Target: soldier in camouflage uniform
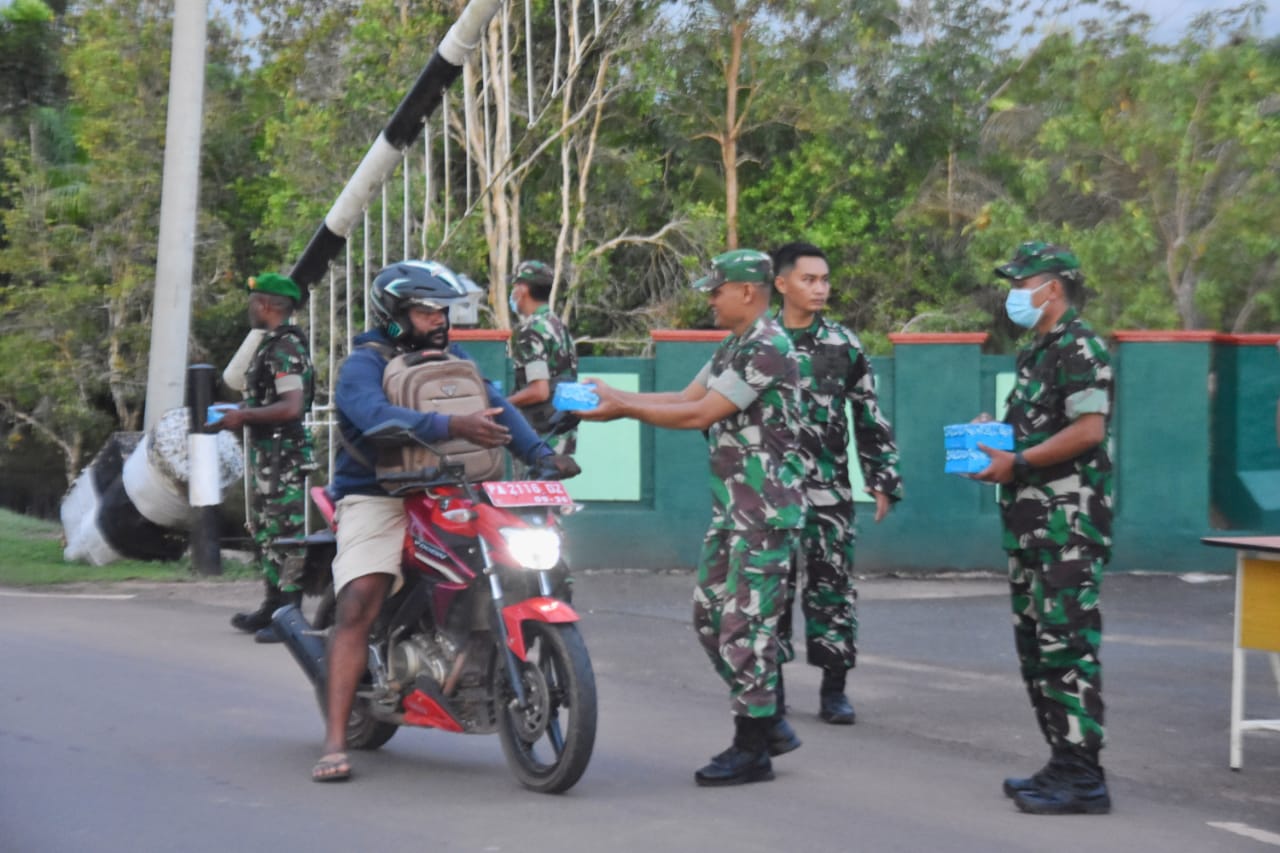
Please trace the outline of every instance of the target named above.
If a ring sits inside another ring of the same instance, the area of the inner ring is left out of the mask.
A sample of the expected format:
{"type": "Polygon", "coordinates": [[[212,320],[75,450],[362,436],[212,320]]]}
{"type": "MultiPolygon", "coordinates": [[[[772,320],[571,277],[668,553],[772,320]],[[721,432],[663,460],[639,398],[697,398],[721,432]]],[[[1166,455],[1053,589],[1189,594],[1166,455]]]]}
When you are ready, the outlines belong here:
{"type": "Polygon", "coordinates": [[[1099,757],[1104,738],[1099,651],[1102,627],[1099,594],[1103,568],[1111,553],[1112,467],[1107,445],[1114,380],[1107,346],[1077,312],[1083,301],[1083,277],[1076,256],[1067,248],[1039,242],[1022,243],[1012,260],[995,271],[1012,285],[1005,308],[1014,323],[1035,330],[1036,338],[1018,354],[1016,383],[1008,398],[1005,422],[1013,427],[1016,450],[1008,452],[981,447],[993,460],[975,479],[1002,484],[1000,499],[1009,564],[1016,648],[1024,681],[1040,727],[1053,753],[1047,765],[1031,777],[1005,779],[1004,790],[1022,811],[1041,814],[1106,813],[1111,803],[1099,757]]]}
{"type": "Polygon", "coordinates": [[[513,359],[515,370],[515,391],[507,399],[519,408],[534,429],[555,453],[572,455],[576,449],[576,431],[549,436],[550,418],[556,413],[551,401],[556,387],[560,382],[577,382],[578,363],[574,342],[566,327],[551,310],[549,302],[554,284],[554,272],[547,264],[537,261],[525,261],[520,264],[512,277],[509,301],[513,314],[521,320],[513,338],[513,359]]]}
{"type": "Polygon", "coordinates": [[[240,630],[254,633],[257,642],[279,642],[269,620],[274,610],[288,602],[298,603],[301,599],[302,556],[272,545],[275,539],[305,535],[305,476],[315,467],[312,440],[302,421],[314,395],[314,372],[305,335],[297,326],[288,324],[294,309],[301,301],[301,289],[288,277],[269,273],[248,279],[250,326],[266,330],[245,377],[245,398],[242,407],[226,412],[219,424],[222,428],[238,431],[247,426],[250,471],[253,479],[251,513],[247,525],[253,535],[267,593],[258,610],[233,616],[232,625],[240,630]]]}
{"type": "MultiPolygon", "coordinates": [[[[807,508],[797,565],[803,563],[805,583],[802,598],[807,662],[824,670],[819,695],[819,717],[831,724],[853,724],[856,714],[845,693],[847,671],[855,665],[857,629],[856,598],[853,576],[855,506],[849,474],[849,423],[845,405],[851,406],[856,449],[868,492],[876,501],[875,522],[881,521],[903,494],[897,467],[898,454],[891,427],[879,409],[871,366],[854,332],[822,315],[830,293],[829,267],[825,254],[814,245],[795,241],[773,251],[775,286],[783,298],[777,317],[792,340],[799,364],[802,411],[800,442],[806,465],[805,487],[807,508]]],[[[796,657],[791,641],[791,620],[797,585],[794,567],[780,633],[783,663],[796,657]]]]}
{"type": "Polygon", "coordinates": [[[731,785],[773,779],[770,755],[780,755],[801,745],[778,708],[778,620],[786,601],[787,575],[793,559],[797,532],[803,521],[803,462],[796,450],[798,419],[798,368],[788,337],[767,311],[772,277],[768,255],[752,250],[735,250],[714,258],[712,273],[694,284],[707,294],[718,326],[731,332],[697,376],[682,392],[636,393],[619,391],[595,380],[601,406],[582,415],[590,421],[629,417],[660,427],[705,430],[710,451],[712,519],[701,553],[694,597],[693,621],[700,641],[719,675],[728,683],[736,733],[732,745],[695,773],[696,784],[707,786],[731,785]]]}

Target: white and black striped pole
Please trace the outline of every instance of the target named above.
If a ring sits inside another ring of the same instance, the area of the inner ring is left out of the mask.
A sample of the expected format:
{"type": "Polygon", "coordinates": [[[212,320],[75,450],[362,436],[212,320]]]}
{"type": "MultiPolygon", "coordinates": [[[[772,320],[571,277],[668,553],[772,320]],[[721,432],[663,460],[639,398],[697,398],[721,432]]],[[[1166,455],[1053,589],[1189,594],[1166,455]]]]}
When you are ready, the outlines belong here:
{"type": "Polygon", "coordinates": [[[445,91],[460,74],[467,57],[478,44],[484,29],[503,4],[504,0],[471,0],[450,29],[391,118],[360,163],[291,271],[289,276],[301,287],[305,300],[311,285],[319,281],[343,248],[362,212],[402,160],[404,150],[416,140],[428,118],[440,104],[445,91]]]}
{"type": "Polygon", "coordinates": [[[189,476],[188,491],[191,510],[189,530],[190,534],[192,567],[198,573],[204,575],[221,575],[219,508],[222,500],[219,473],[217,431],[206,427],[209,407],[214,401],[216,369],[209,364],[196,364],[189,367],[187,380],[190,427],[188,442],[189,476]]]}

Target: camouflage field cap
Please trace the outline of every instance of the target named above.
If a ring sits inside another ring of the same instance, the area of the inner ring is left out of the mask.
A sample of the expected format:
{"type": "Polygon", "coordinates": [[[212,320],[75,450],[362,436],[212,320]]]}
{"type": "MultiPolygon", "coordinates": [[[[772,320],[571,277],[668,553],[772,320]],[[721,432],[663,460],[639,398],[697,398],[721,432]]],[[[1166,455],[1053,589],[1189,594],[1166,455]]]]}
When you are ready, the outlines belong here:
{"type": "Polygon", "coordinates": [[[765,252],[749,249],[738,249],[721,254],[712,259],[712,271],[707,275],[695,281],[692,285],[694,289],[704,292],[709,292],[728,282],[770,283],[773,277],[771,260],[765,252]]]}
{"type": "Polygon", "coordinates": [[[554,273],[551,267],[543,262],[535,260],[528,260],[520,263],[511,277],[511,284],[523,283],[533,286],[551,287],[554,283],[554,273]]]}
{"type": "Polygon", "coordinates": [[[272,273],[264,273],[248,279],[247,288],[251,293],[273,294],[288,297],[296,303],[301,302],[302,296],[301,289],[290,277],[272,273]]]}
{"type": "Polygon", "coordinates": [[[1028,241],[1021,244],[1009,262],[995,268],[995,274],[1011,281],[1017,281],[1046,272],[1062,273],[1064,278],[1074,281],[1082,280],[1079,261],[1075,254],[1067,247],[1039,241],[1028,241]]]}

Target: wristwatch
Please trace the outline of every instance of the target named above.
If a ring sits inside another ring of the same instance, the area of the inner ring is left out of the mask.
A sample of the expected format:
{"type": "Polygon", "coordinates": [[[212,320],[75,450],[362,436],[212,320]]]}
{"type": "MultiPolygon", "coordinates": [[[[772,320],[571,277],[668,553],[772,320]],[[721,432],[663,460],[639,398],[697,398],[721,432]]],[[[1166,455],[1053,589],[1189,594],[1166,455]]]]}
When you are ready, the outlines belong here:
{"type": "Polygon", "coordinates": [[[1014,453],[1013,472],[1015,480],[1023,480],[1026,476],[1031,471],[1031,467],[1021,451],[1014,453]]]}

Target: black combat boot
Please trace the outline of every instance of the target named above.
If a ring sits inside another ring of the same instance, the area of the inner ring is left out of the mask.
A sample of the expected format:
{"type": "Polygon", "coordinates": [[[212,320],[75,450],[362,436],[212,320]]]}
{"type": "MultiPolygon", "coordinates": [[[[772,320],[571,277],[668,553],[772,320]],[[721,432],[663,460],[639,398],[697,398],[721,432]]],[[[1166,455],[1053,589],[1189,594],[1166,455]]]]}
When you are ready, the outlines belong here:
{"type": "Polygon", "coordinates": [[[785,691],[781,667],[779,667],[777,687],[776,691],[775,716],[771,718],[766,737],[768,755],[775,757],[793,751],[801,746],[802,742],[792,727],[785,718],[786,709],[785,696],[785,691]]]}
{"type": "Polygon", "coordinates": [[[822,683],[820,689],[820,718],[828,723],[838,725],[853,725],[856,720],[856,714],[845,693],[847,669],[824,669],[822,683]]]}
{"type": "MultiPolygon", "coordinates": [[[[255,632],[254,639],[256,643],[271,644],[283,642],[281,638],[276,631],[275,626],[269,621],[267,625],[255,632]]],[[[276,609],[285,605],[290,604],[300,608],[303,595],[301,590],[279,592],[279,602],[276,609]]],[[[272,613],[276,612],[273,608],[272,613]]]]}
{"type": "Polygon", "coordinates": [[[767,751],[769,755],[775,757],[793,751],[801,746],[802,742],[793,728],[783,716],[777,715],[771,718],[766,718],[768,725],[766,736],[767,751]]]}
{"type": "Polygon", "coordinates": [[[1040,785],[1030,790],[1020,791],[1013,796],[1014,802],[1021,811],[1033,814],[1061,815],[1066,814],[1105,814],[1110,811],[1111,803],[1103,769],[1098,763],[1096,751],[1073,750],[1062,757],[1058,766],[1040,785]]]}
{"type": "Polygon", "coordinates": [[[1013,798],[1019,792],[1034,790],[1047,782],[1061,765],[1062,760],[1068,753],[1066,749],[1054,747],[1051,758],[1045,765],[1029,777],[1010,777],[1003,780],[1003,790],[1006,797],[1013,798]]]}
{"type": "Polygon", "coordinates": [[[736,716],[735,721],[735,734],[733,745],[727,750],[713,757],[710,763],[695,772],[695,781],[700,786],[727,786],[772,780],[774,776],[767,748],[767,732],[774,718],[755,718],[736,716]]]}
{"type": "Polygon", "coordinates": [[[283,603],[281,590],[270,581],[264,578],[265,598],[257,610],[250,612],[242,612],[234,614],[230,621],[232,626],[238,630],[249,633],[253,633],[269,626],[272,614],[283,603]]]}

